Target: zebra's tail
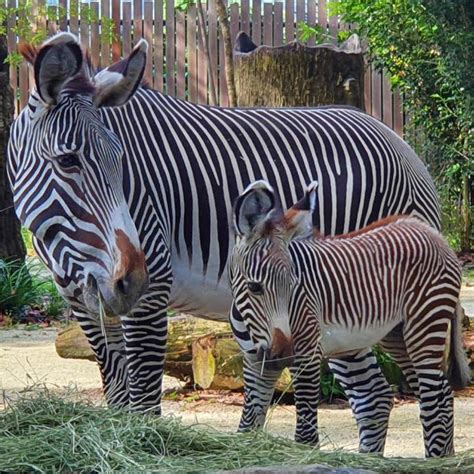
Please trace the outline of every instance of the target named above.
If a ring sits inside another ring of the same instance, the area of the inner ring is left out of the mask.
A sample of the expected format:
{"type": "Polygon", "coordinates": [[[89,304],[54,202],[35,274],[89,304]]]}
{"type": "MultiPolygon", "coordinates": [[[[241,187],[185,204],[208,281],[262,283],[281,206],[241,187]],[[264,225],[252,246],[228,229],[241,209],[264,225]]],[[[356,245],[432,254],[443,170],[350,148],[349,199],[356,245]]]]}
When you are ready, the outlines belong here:
{"type": "Polygon", "coordinates": [[[459,390],[465,388],[470,382],[471,378],[470,369],[463,344],[462,327],[464,315],[464,311],[459,301],[458,302],[456,308],[456,314],[451,324],[450,339],[450,344],[447,375],[451,387],[455,390],[459,390]]]}

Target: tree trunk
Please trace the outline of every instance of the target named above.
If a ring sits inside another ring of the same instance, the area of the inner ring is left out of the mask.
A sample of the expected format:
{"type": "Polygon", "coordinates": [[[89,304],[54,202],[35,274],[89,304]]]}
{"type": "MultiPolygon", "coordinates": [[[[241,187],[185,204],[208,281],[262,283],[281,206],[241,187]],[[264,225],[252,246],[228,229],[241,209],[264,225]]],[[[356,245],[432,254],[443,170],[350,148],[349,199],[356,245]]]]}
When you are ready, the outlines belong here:
{"type": "MultiPolygon", "coordinates": [[[[165,373],[182,381],[205,388],[220,390],[240,390],[244,387],[243,376],[243,355],[231,331],[229,324],[214,322],[186,316],[170,318],[169,322],[167,348],[165,364],[165,373]]],[[[74,322],[58,333],[56,341],[56,350],[59,356],[65,358],[95,360],[94,355],[83,332],[78,323],[74,322]]],[[[285,370],[277,384],[277,390],[286,391],[291,380],[289,371],[285,370]]]]}
{"type": "Polygon", "coordinates": [[[226,82],[227,86],[229,102],[229,107],[237,107],[237,97],[234,74],[234,67],[232,45],[230,29],[228,18],[228,12],[223,0],[216,0],[216,8],[219,19],[224,45],[225,65],[226,82]]]}
{"type": "Polygon", "coordinates": [[[209,48],[209,42],[205,19],[204,12],[201,0],[197,0],[197,6],[201,47],[203,48],[207,61],[207,65],[209,80],[209,93],[211,105],[217,105],[217,95],[215,82],[211,64],[209,48]]]}
{"type": "Polygon", "coordinates": [[[464,176],[462,180],[462,219],[461,242],[461,252],[470,253],[472,248],[471,244],[471,240],[473,235],[473,225],[471,211],[472,207],[471,196],[471,190],[472,184],[469,176],[464,176]]]}
{"type": "Polygon", "coordinates": [[[238,105],[247,107],[282,107],[313,106],[339,104],[351,105],[364,110],[364,60],[358,38],[355,34],[345,42],[340,48],[333,45],[306,46],[296,41],[277,47],[261,46],[257,47],[243,31],[237,36],[234,52],[235,77],[238,105]]]}
{"type": "Polygon", "coordinates": [[[0,259],[6,259],[23,261],[25,257],[25,249],[21,234],[20,224],[15,214],[13,206],[13,200],[7,177],[6,166],[6,152],[9,135],[9,131],[14,115],[14,101],[13,92],[9,80],[9,65],[4,63],[4,61],[8,53],[7,48],[7,41],[5,36],[0,35],[0,259]]]}

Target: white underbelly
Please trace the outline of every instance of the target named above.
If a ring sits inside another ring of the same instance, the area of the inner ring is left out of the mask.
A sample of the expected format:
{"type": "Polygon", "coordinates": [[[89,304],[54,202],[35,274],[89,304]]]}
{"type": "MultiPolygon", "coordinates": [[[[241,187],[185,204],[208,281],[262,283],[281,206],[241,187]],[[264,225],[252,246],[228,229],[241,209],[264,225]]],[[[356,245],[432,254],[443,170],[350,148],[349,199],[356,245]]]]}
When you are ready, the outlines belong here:
{"type": "Polygon", "coordinates": [[[226,276],[222,277],[220,282],[216,282],[217,278],[212,278],[212,273],[206,277],[194,274],[189,268],[175,268],[173,270],[173,283],[171,291],[170,303],[170,307],[176,311],[191,314],[195,316],[218,321],[228,321],[230,308],[232,299],[230,290],[226,276]]]}
{"type": "Polygon", "coordinates": [[[400,321],[390,321],[385,324],[363,328],[354,328],[350,329],[346,327],[338,325],[321,325],[321,347],[324,355],[329,356],[351,351],[358,350],[374,346],[397,325],[400,321]]]}

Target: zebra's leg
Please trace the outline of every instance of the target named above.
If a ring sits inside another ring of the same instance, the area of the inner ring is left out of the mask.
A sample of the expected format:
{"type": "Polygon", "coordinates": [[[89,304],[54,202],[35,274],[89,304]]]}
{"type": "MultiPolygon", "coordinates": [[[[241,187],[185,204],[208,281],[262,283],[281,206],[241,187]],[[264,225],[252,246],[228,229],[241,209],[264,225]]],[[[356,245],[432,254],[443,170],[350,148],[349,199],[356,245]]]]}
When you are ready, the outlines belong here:
{"type": "Polygon", "coordinates": [[[243,371],[244,377],[244,406],[238,429],[239,432],[243,432],[258,428],[263,427],[268,409],[272,399],[276,382],[282,371],[274,371],[266,369],[262,369],[262,363],[252,354],[244,354],[244,367],[243,371]]]}
{"type": "Polygon", "coordinates": [[[125,353],[125,345],[124,336],[121,324],[118,318],[113,319],[106,318],[103,322],[99,321],[97,316],[92,316],[75,308],[71,311],[77,319],[88,340],[89,343],[95,355],[101,375],[104,393],[107,402],[109,406],[118,407],[123,407],[128,406],[129,402],[128,379],[128,368],[127,359],[125,353]]]}
{"type": "Polygon", "coordinates": [[[391,355],[401,370],[406,381],[416,397],[419,397],[418,377],[407,351],[403,335],[403,326],[399,325],[390,332],[379,344],[383,350],[391,355]]]}
{"type": "Polygon", "coordinates": [[[146,295],[141,300],[137,308],[133,310],[131,314],[122,317],[122,322],[125,338],[126,354],[128,362],[128,379],[130,399],[130,405],[133,410],[161,414],[162,383],[167,337],[167,310],[171,285],[171,271],[169,271],[168,278],[158,283],[151,283],[146,295]]]}
{"type": "Polygon", "coordinates": [[[265,421],[267,411],[271,401],[274,391],[274,386],[282,371],[270,371],[267,369],[262,369],[262,364],[257,360],[255,347],[246,328],[245,324],[241,315],[233,303],[230,312],[230,323],[234,336],[240,347],[244,355],[244,367],[243,371],[244,379],[244,406],[239,426],[239,432],[248,431],[263,426],[265,421]]]}
{"type": "MultiPolygon", "coordinates": [[[[307,444],[316,445],[319,443],[319,438],[317,416],[317,412],[319,403],[320,385],[320,369],[322,356],[319,343],[315,349],[314,355],[296,356],[294,365],[291,369],[292,376],[295,393],[295,404],[297,419],[296,424],[295,441],[307,444]]],[[[297,350],[296,354],[303,353],[297,350]]]]}
{"type": "Polygon", "coordinates": [[[418,377],[420,412],[420,417],[423,428],[424,435],[425,453],[426,457],[448,456],[454,454],[453,392],[443,372],[444,351],[449,328],[449,321],[451,312],[441,309],[436,315],[430,314],[431,325],[427,320],[425,324],[420,324],[422,316],[413,317],[404,327],[404,333],[406,348],[418,377]],[[435,331],[435,335],[430,336],[435,331]]]}
{"type": "Polygon", "coordinates": [[[391,389],[380,369],[375,357],[370,349],[365,349],[355,354],[337,359],[333,358],[329,359],[329,366],[348,397],[359,431],[359,451],[366,453],[383,453],[385,444],[389,418],[393,403],[393,394],[391,389]]]}

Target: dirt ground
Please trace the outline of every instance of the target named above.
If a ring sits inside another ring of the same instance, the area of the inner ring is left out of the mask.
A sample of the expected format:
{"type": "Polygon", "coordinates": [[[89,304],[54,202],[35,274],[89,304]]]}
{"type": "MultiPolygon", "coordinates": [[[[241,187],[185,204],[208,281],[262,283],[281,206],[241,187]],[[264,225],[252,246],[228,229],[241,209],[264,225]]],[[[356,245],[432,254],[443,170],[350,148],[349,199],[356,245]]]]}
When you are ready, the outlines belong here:
{"type": "MultiPolygon", "coordinates": [[[[101,385],[99,373],[95,363],[87,361],[62,359],[56,354],[54,343],[56,329],[46,329],[33,331],[17,330],[0,330],[0,389],[6,397],[14,397],[16,393],[44,384],[51,389],[63,390],[69,386],[74,385],[82,392],[95,400],[101,400],[101,385]]],[[[185,423],[193,424],[197,423],[228,431],[236,431],[241,410],[241,396],[237,395],[230,396],[222,395],[199,400],[189,397],[179,401],[164,400],[164,414],[180,417],[185,423]]],[[[392,413],[385,455],[400,456],[423,456],[423,448],[421,426],[418,419],[418,407],[416,403],[402,403],[396,405],[392,413]]],[[[322,406],[319,413],[319,423],[323,449],[336,449],[357,450],[357,432],[355,422],[347,406],[332,406],[322,406]]],[[[457,452],[474,447],[474,398],[459,396],[455,400],[455,444],[457,452]]],[[[271,432],[279,435],[291,437],[294,431],[295,419],[294,408],[290,406],[279,406],[272,409],[267,429],[271,432]]],[[[179,386],[179,381],[170,377],[165,377],[165,388],[172,389],[179,386]]]]}

